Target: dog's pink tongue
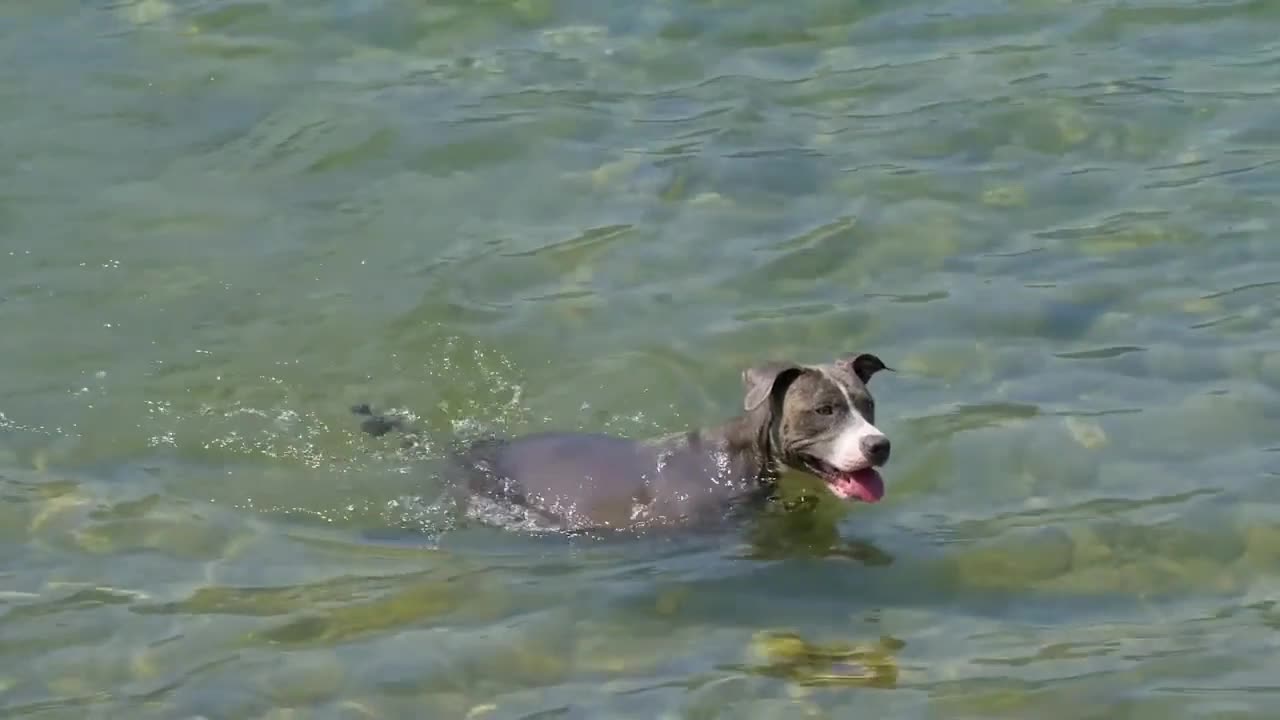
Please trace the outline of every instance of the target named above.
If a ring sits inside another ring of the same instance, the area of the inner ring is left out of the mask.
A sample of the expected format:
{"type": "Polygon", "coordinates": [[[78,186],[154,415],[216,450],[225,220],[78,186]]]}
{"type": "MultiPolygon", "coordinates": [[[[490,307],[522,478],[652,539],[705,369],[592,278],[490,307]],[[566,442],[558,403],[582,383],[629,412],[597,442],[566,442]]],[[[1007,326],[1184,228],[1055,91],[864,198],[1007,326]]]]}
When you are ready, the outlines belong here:
{"type": "Polygon", "coordinates": [[[884,485],[883,480],[879,473],[873,468],[866,468],[847,473],[842,473],[836,476],[831,483],[832,489],[843,499],[855,498],[864,502],[871,503],[879,501],[884,496],[884,485]]]}

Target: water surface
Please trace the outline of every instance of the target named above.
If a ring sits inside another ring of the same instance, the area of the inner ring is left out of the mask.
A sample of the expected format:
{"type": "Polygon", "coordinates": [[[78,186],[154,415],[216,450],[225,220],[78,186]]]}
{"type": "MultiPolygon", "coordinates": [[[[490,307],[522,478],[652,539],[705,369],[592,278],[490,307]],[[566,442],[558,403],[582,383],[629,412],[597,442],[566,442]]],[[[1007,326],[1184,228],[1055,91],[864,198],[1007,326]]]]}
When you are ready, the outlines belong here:
{"type": "Polygon", "coordinates": [[[1239,718],[1280,716],[1280,240],[1280,5],[1270,1],[962,1],[360,2],[141,0],[112,3],[7,2],[0,13],[0,486],[0,716],[20,718],[1239,718]],[[451,524],[434,500],[430,459],[452,435],[571,427],[647,436],[720,421],[740,405],[739,371],[762,358],[810,361],[870,350],[901,371],[874,379],[881,421],[896,445],[883,504],[843,508],[825,501],[727,535],[648,538],[539,538],[451,524]],[[358,401],[413,414],[427,442],[414,453],[360,434],[347,408],[358,401]]]}

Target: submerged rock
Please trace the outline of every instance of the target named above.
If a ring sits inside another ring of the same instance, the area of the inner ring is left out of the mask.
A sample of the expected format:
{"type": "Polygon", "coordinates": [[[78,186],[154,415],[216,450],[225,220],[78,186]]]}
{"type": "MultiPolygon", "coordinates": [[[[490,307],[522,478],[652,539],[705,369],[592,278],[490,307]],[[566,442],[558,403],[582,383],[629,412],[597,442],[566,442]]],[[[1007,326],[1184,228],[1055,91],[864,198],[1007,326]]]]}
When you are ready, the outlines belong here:
{"type": "Polygon", "coordinates": [[[903,642],[884,636],[875,644],[830,643],[823,645],[808,642],[796,633],[780,631],[762,631],[754,636],[748,650],[751,672],[783,678],[803,686],[828,685],[840,685],[891,688],[897,686],[898,668],[893,653],[904,646],[903,642]]]}

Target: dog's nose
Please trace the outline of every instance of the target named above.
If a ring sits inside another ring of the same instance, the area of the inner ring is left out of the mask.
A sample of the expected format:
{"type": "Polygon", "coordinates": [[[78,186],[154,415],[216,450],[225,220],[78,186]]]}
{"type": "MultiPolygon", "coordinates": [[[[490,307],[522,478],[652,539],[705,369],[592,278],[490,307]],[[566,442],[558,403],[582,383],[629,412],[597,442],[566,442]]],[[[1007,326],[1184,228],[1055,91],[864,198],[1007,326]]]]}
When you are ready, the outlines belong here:
{"type": "Polygon", "coordinates": [[[882,465],[889,459],[891,447],[889,439],[883,435],[875,435],[862,438],[860,443],[864,455],[873,465],[882,465]]]}

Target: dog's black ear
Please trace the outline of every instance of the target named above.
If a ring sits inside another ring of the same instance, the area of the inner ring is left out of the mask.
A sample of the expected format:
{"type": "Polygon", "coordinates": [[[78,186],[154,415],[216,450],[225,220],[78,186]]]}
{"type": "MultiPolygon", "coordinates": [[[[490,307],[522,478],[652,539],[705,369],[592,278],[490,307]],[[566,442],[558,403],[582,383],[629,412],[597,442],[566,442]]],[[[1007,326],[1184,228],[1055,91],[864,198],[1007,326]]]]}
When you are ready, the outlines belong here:
{"type": "Polygon", "coordinates": [[[775,389],[783,387],[802,372],[802,368],[795,363],[783,362],[772,362],[748,368],[742,372],[742,378],[745,386],[744,409],[750,411],[761,405],[775,389]]]}
{"type": "Polygon", "coordinates": [[[862,383],[866,384],[874,374],[882,370],[894,372],[893,368],[888,367],[881,359],[871,353],[861,353],[848,358],[845,362],[862,383]]]}

